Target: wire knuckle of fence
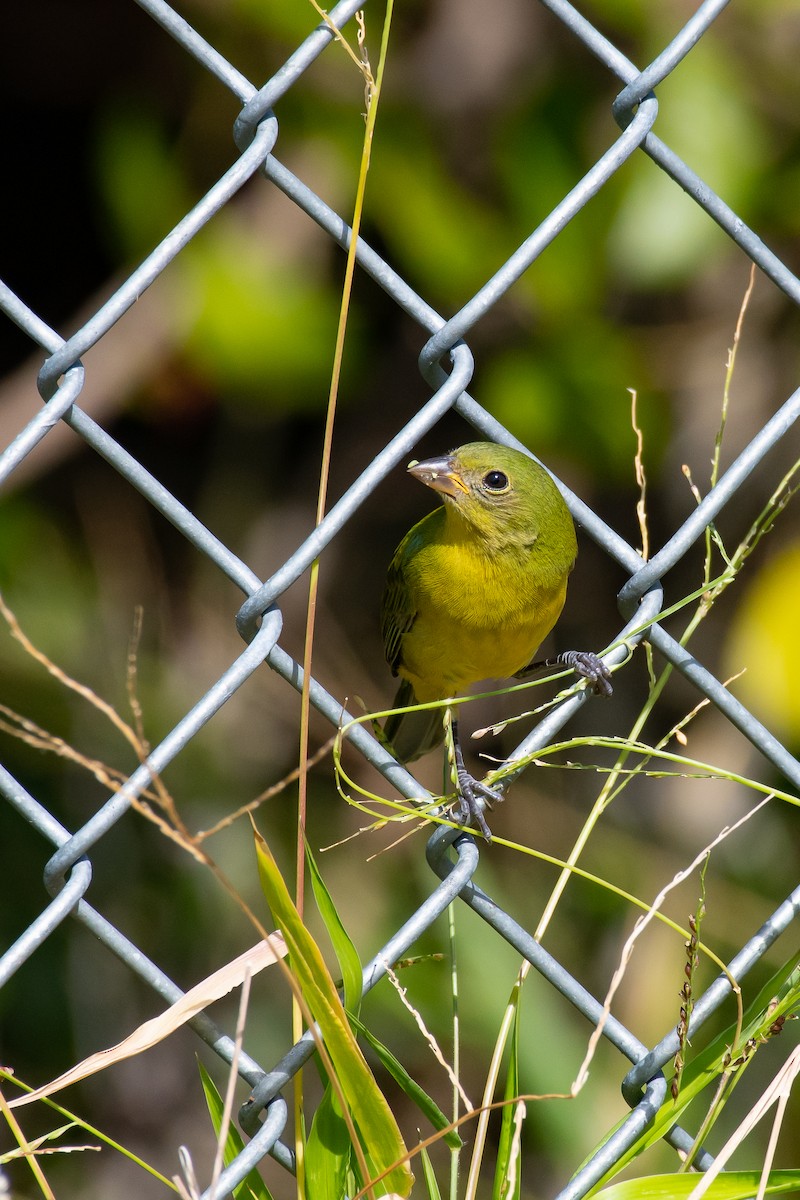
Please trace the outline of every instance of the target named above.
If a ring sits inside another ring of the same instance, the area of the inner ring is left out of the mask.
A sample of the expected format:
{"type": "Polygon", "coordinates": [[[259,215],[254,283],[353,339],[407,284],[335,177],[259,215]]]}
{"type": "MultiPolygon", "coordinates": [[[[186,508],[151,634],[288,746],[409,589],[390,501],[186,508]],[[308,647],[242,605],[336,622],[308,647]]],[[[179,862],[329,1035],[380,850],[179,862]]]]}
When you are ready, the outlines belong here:
{"type": "MultiPolygon", "coordinates": [[[[83,923],[116,956],[170,1004],[182,995],[179,988],[90,903],[92,861],[108,833],[257,670],[271,670],[287,689],[302,690],[303,668],[281,645],[283,596],[356,515],[427,430],[451,410],[459,412],[483,435],[513,445],[516,439],[468,393],[475,364],[468,340],[474,327],[631,156],[641,152],[688,194],[795,303],[800,303],[799,281],[703,180],[651,131],[658,128],[657,88],[691,55],[727,2],[706,0],[650,64],[641,70],[565,0],[542,0],[541,4],[622,86],[609,108],[609,148],[484,286],[448,319],[438,313],[364,240],[358,241],[357,263],[415,323],[424,338],[418,370],[434,391],[390,443],[382,447],[308,537],[264,581],[80,407],[84,383],[92,371],[91,351],[244,183],[260,174],[260,186],[276,188],[342,248],[352,237],[347,221],[280,162],[279,101],[329,49],[364,1],[341,0],[262,87],[252,84],[164,0],[136,0],[165,33],[242,104],[231,131],[236,157],[227,171],[105,303],[66,342],[3,284],[0,305],[5,313],[47,355],[36,382],[45,405],[0,454],[0,481],[7,481],[51,431],[65,421],[204,556],[240,587],[244,598],[234,621],[245,646],[218,681],[156,746],[146,748],[138,767],[83,826],[70,832],[1,765],[0,792],[19,816],[37,830],[53,852],[44,869],[44,885],[52,899],[0,959],[2,987],[69,917],[83,923]]],[[[645,1046],[511,914],[495,903],[476,881],[481,855],[473,836],[438,825],[427,843],[427,860],[435,880],[425,902],[363,970],[366,993],[455,900],[467,906],[519,953],[618,1050],[626,1061],[620,1087],[631,1112],[596,1153],[560,1192],[560,1200],[579,1200],[608,1172],[670,1101],[663,1072],[680,1047],[674,1028],[654,1047],[645,1046]]],[[[665,576],[701,540],[719,511],[736,499],[743,481],[790,430],[800,413],[800,389],[761,430],[655,555],[647,561],[566,488],[567,502],[587,535],[623,568],[618,603],[623,622],[608,662],[623,663],[634,644],[646,637],[697,693],[723,711],[795,788],[800,787],[800,767],[788,750],[661,626],[665,576]]],[[[237,1066],[253,1090],[238,1117],[251,1140],[225,1169],[212,1193],[218,1200],[229,1195],[266,1154],[293,1172],[295,1154],[282,1140],[288,1119],[283,1090],[316,1049],[313,1034],[308,1031],[275,1066],[262,1065],[243,1053],[237,1066]]],[[[694,1002],[690,1034],[707,1022],[793,921],[800,906],[800,886],[744,944],[718,979],[694,1002]]],[[[403,795],[424,798],[425,793],[370,733],[319,680],[311,680],[310,701],[403,795]]],[[[517,749],[522,757],[543,748],[589,697],[585,690],[543,716],[517,749]]],[[[228,1062],[233,1056],[233,1041],[204,1013],[191,1021],[196,1033],[228,1062]]],[[[673,1145],[688,1151],[694,1138],[675,1124],[664,1134],[673,1145]]],[[[699,1155],[698,1166],[710,1166],[710,1155],[699,1155]]]]}

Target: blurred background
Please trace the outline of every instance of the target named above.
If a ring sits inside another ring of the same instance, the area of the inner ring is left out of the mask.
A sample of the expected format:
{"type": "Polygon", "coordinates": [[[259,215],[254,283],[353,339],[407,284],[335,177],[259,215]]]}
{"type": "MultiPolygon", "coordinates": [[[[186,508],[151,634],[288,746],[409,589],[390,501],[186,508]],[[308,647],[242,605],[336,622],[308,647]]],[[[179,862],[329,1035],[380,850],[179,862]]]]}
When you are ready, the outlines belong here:
{"type": "MultiPolygon", "coordinates": [[[[651,550],[658,549],[696,505],[683,467],[704,494],[720,421],[726,364],[750,271],[748,258],[642,154],[624,166],[468,338],[477,366],[471,393],[632,545],[640,547],[630,389],[638,394],[651,550]]],[[[268,578],[312,529],[344,261],[341,251],[278,191],[257,177],[197,237],[87,357],[81,405],[262,578],[268,578]]],[[[0,277],[62,336],[76,330],[232,163],[236,101],[131,2],[34,0],[0,10],[0,122],[4,152],[0,277]]],[[[459,309],[617,137],[609,107],[620,86],[542,7],[523,0],[411,0],[396,9],[366,199],[363,236],[445,317],[459,309]]],[[[137,606],[144,614],[136,677],[147,740],[156,745],[242,649],[233,620],[243,597],[121,478],[65,427],[54,430],[13,476],[0,501],[0,587],[35,646],[130,718],[125,669],[137,606]]],[[[800,11],[792,0],[739,0],[660,87],[657,131],[795,272],[800,268],[800,11]]],[[[256,939],[210,875],[133,813],[104,838],[93,859],[91,901],[185,988],[256,939]]],[[[118,1039],[161,1005],[77,925],[64,925],[0,993],[0,1060],[35,1085],[118,1039]]],[[[800,567],[800,517],[791,504],[690,643],[696,656],[722,679],[747,668],[734,690],[791,750],[800,745],[800,644],[796,614],[800,567]]],[[[399,539],[433,499],[399,469],[360,510],[322,557],[313,673],[335,695],[373,711],[390,705],[395,686],[383,659],[378,616],[386,566],[399,539]]],[[[330,504],[429,397],[416,360],[426,337],[369,279],[356,275],[333,446],[330,504]]],[[[205,829],[280,779],[297,763],[300,698],[263,668],[164,774],[189,829],[205,829]]],[[[582,861],[586,868],[647,900],[756,799],[741,785],[685,779],[639,780],[609,808],[582,861]]],[[[0,760],[67,828],[78,828],[108,795],[84,770],[7,733],[8,709],[116,768],[130,772],[136,757],[98,712],[55,681],[0,625],[0,760]]],[[[392,848],[393,830],[352,836],[369,822],[339,797],[329,755],[311,775],[309,833],[324,875],[364,959],[369,958],[433,888],[421,832],[392,848]]],[[[203,1174],[214,1148],[192,1055],[197,1051],[220,1082],[225,1072],[187,1031],[166,1044],[69,1092],[65,1101],[170,1176],[184,1141],[203,1174]]],[[[279,103],[277,156],[341,215],[351,216],[364,128],[363,79],[339,48],[329,48],[279,103]]],[[[731,956],[797,882],[797,813],[776,801],[712,857],[703,935],[723,959],[731,956]]],[[[721,460],[723,470],[798,385],[800,317],[794,304],[758,273],[736,361],[721,460]]],[[[617,1053],[602,1048],[589,1084],[576,1102],[533,1106],[526,1125],[526,1171],[542,1196],[564,1181],[624,1107],[617,1090],[625,1068],[617,1053]]],[[[318,21],[306,0],[185,0],[180,12],[257,86],[270,77],[318,21]]],[[[496,834],[565,858],[603,781],[596,772],[530,770],[491,822],[496,834]]],[[[459,914],[466,1089],[475,1103],[518,960],[470,914],[459,914]]],[[[601,999],[635,912],[600,886],[570,884],[545,943],[601,999]]],[[[655,926],[639,946],[614,1011],[647,1044],[675,1025],[685,955],[680,937],[655,926]]],[[[526,1092],[568,1090],[590,1031],[542,982],[528,983],[522,1079],[526,1092]]],[[[615,599],[625,574],[584,536],[564,615],[546,651],[604,647],[622,626],[615,599]]],[[[51,849],[6,806],[0,804],[0,941],[9,945],[47,903],[40,876],[51,849]]],[[[692,3],[585,0],[581,11],[640,66],[656,55],[694,12],[692,3]]],[[[36,412],[42,352],[5,317],[0,322],[0,445],[5,446],[36,412]]],[[[58,1196],[165,1195],[164,1187],[107,1150],[55,1159],[46,1166],[58,1196]]],[[[498,847],[482,855],[480,883],[532,930],[556,878],[554,867],[498,847]]],[[[445,1108],[448,1084],[387,984],[369,1000],[363,1016],[445,1108]]],[[[782,782],[724,720],[705,710],[690,727],[687,754],[779,787],[782,782]]],[[[791,432],[719,517],[719,533],[732,553],[799,454],[791,432]]],[[[649,693],[642,651],[616,679],[613,701],[586,705],[569,733],[626,734],[649,693]]],[[[290,1044],[285,985],[256,980],[246,1049],[268,1068],[290,1044]]],[[[205,844],[245,898],[262,912],[248,823],[240,821],[205,844]]],[[[448,964],[431,960],[406,974],[410,997],[449,1051],[448,964]]],[[[291,874],[296,791],[290,787],[261,809],[259,824],[291,874]]],[[[655,742],[699,701],[691,687],[673,678],[642,735],[655,742]]],[[[302,660],[308,577],[283,596],[284,648],[302,660]]],[[[550,690],[469,705],[462,722],[473,729],[538,703],[550,690]]],[[[702,544],[664,582],[671,605],[703,583],[702,544]]],[[[418,447],[419,458],[471,440],[471,428],[453,414],[418,447]]],[[[698,901],[696,878],[666,906],[683,925],[698,901]]],[[[377,64],[383,8],[366,9],[367,50],[377,64]]],[[[502,757],[531,720],[478,747],[502,757]]],[[[379,779],[348,753],[344,764],[360,784],[381,790],[379,779]]],[[[442,766],[435,756],[420,765],[420,780],[438,792],[442,766]]],[[[445,926],[429,932],[420,951],[447,951],[445,926]]],[[[49,1125],[46,1115],[26,1111],[28,1136],[49,1125]]],[[[20,1195],[33,1194],[29,1175],[15,1167],[20,1195]]],[[[213,1012],[229,1029],[235,998],[213,1012]]],[[[331,734],[315,717],[312,750],[331,734]]],[[[609,765],[611,756],[590,750],[581,761],[609,765]]],[[[689,609],[665,623],[679,637],[689,609]]],[[[781,943],[762,970],[789,956],[781,943]]],[[[276,1196],[292,1192],[275,1168],[276,1196]]],[[[649,1165],[672,1169],[666,1150],[649,1165]]]]}

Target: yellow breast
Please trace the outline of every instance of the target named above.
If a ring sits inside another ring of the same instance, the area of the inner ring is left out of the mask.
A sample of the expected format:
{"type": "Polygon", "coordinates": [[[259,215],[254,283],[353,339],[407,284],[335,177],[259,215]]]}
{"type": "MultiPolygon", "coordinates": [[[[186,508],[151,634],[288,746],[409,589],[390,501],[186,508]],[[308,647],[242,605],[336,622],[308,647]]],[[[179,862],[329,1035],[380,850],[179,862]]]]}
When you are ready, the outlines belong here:
{"type": "Polygon", "coordinates": [[[515,552],[486,554],[481,547],[459,541],[433,544],[419,550],[405,570],[416,616],[411,630],[403,637],[400,673],[411,681],[420,703],[455,695],[471,684],[490,677],[509,677],[528,664],[556,621],[564,604],[569,566],[536,562],[535,555],[521,555],[515,552]]]}

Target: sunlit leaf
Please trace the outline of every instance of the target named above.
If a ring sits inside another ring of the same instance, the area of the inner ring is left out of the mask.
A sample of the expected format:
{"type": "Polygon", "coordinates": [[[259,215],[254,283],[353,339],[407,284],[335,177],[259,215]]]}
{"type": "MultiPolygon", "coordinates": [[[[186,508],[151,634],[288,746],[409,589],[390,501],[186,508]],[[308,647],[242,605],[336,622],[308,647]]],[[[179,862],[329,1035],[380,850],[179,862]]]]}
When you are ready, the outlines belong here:
{"type": "Polygon", "coordinates": [[[310,876],[316,902],[337,957],[343,976],[345,1006],[350,1013],[358,1014],[361,999],[363,975],[361,963],[358,953],[343,924],[330,894],[323,880],[310,848],[306,844],[306,860],[309,866],[310,876]]]}
{"type": "MultiPolygon", "coordinates": [[[[698,1185],[699,1180],[696,1174],[670,1174],[649,1176],[616,1184],[596,1194],[606,1200],[679,1200],[690,1195],[698,1185]]],[[[723,1172],[716,1177],[704,1194],[710,1200],[748,1200],[756,1195],[762,1175],[757,1171],[723,1172]]],[[[779,1170],[768,1173],[766,1194],[789,1194],[800,1191],[800,1171],[790,1170],[779,1170]]]]}
{"type": "Polygon", "coordinates": [[[360,1135],[371,1170],[378,1175],[400,1161],[375,1188],[378,1195],[393,1191],[404,1197],[409,1194],[414,1178],[405,1160],[408,1153],[393,1115],[353,1035],[342,1003],[319,948],[300,918],[268,845],[254,826],[259,875],[264,893],[275,920],[281,929],[289,949],[291,965],[312,1015],[318,1024],[340,1086],[360,1135]]]}

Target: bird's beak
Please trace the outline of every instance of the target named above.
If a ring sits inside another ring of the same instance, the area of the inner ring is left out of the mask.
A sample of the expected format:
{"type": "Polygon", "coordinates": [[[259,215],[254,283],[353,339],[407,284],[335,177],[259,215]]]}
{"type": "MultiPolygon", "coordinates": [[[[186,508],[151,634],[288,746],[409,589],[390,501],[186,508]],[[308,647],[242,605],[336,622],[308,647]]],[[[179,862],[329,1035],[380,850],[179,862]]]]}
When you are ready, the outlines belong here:
{"type": "Polygon", "coordinates": [[[409,464],[408,471],[414,477],[434,490],[449,496],[454,497],[467,493],[468,489],[457,469],[455,459],[450,455],[443,456],[409,464]]]}

